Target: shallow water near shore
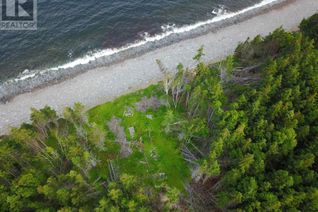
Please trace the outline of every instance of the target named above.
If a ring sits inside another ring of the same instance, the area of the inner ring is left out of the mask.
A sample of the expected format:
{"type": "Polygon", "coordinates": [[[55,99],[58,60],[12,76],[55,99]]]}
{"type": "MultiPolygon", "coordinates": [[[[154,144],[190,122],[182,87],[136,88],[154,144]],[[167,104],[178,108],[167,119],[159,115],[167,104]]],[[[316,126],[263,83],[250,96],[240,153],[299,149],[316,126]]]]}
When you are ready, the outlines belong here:
{"type": "Polygon", "coordinates": [[[213,17],[227,13],[239,11],[247,7],[260,2],[261,0],[166,0],[159,1],[151,0],[117,0],[113,1],[107,0],[102,1],[96,0],[87,1],[81,0],[71,0],[67,1],[55,0],[38,0],[38,31],[1,31],[0,36],[1,43],[0,50],[0,82],[15,78],[23,72],[27,75],[27,70],[43,70],[60,66],[64,64],[86,56],[90,56],[104,50],[103,54],[113,54],[112,48],[117,48],[167,32],[186,25],[190,25],[213,18],[213,17]]]}

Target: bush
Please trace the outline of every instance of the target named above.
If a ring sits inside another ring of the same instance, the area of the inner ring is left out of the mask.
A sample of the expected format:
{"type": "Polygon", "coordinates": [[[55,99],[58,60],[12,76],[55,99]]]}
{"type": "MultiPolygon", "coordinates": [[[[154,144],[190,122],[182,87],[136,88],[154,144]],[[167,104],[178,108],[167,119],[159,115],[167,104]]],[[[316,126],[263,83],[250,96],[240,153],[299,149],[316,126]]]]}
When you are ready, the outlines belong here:
{"type": "Polygon", "coordinates": [[[307,19],[305,19],[301,22],[300,26],[300,30],[304,33],[303,34],[314,40],[315,42],[316,47],[318,48],[318,13],[314,15],[307,19]]]}

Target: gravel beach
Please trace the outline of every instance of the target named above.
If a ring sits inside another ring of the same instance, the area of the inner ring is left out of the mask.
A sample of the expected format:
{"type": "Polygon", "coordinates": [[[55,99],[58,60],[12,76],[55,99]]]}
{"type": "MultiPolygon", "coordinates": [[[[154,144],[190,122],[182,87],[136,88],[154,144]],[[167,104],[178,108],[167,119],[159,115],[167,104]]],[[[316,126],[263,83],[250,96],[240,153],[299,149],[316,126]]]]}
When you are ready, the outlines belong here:
{"type": "Polygon", "coordinates": [[[161,80],[163,76],[159,70],[155,59],[161,60],[163,64],[173,72],[178,63],[182,63],[186,66],[191,68],[195,65],[191,58],[194,56],[198,48],[203,45],[205,54],[204,59],[207,62],[218,61],[234,51],[239,42],[245,41],[248,37],[252,38],[259,34],[266,35],[281,26],[287,30],[296,30],[302,19],[310,16],[318,11],[318,0],[291,0],[289,3],[279,7],[275,7],[270,10],[244,21],[195,38],[184,40],[166,47],[160,48],[135,58],[129,59],[113,65],[94,69],[81,74],[71,79],[66,80],[61,83],[35,90],[29,93],[25,93],[17,96],[5,104],[0,104],[0,134],[6,133],[11,126],[16,127],[29,120],[30,112],[30,108],[41,108],[48,105],[60,112],[67,106],[71,106],[76,102],[80,102],[90,108],[97,105],[111,100],[119,96],[148,86],[161,80]]]}

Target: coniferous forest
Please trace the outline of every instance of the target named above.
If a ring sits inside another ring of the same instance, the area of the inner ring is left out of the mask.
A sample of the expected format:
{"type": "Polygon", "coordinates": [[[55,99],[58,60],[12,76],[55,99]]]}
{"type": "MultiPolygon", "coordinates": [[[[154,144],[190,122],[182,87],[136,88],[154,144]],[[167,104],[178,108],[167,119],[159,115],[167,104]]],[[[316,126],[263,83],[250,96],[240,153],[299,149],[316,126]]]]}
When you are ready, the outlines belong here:
{"type": "Polygon", "coordinates": [[[239,45],[233,55],[218,63],[206,64],[201,61],[205,47],[200,48],[193,59],[198,64],[194,70],[188,69],[181,64],[177,68],[178,72],[173,76],[158,59],[158,68],[166,78],[161,83],[88,110],[82,104],[75,104],[73,108],[66,108],[63,114],[59,114],[49,107],[32,110],[31,121],[11,130],[10,134],[0,137],[0,211],[232,211],[318,211],[318,26],[318,15],[301,22],[299,32],[288,32],[278,29],[266,37],[258,36],[239,45]]]}

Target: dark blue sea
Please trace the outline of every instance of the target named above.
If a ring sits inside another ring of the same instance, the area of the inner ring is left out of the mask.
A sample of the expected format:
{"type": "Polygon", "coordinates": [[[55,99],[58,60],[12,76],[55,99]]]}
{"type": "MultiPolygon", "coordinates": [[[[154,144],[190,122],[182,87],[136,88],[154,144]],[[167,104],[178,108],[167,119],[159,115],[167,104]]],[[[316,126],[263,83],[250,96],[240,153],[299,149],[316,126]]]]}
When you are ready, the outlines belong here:
{"type": "Polygon", "coordinates": [[[135,42],[156,36],[175,28],[192,25],[201,21],[212,19],[216,16],[241,10],[252,5],[259,3],[262,0],[38,0],[38,29],[34,31],[0,31],[0,82],[17,77],[21,73],[26,70],[41,70],[56,67],[97,52],[107,49],[119,48],[135,42]]]}

